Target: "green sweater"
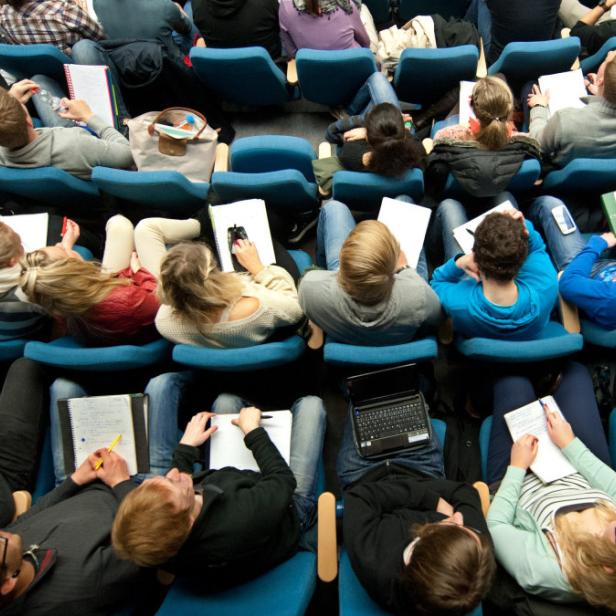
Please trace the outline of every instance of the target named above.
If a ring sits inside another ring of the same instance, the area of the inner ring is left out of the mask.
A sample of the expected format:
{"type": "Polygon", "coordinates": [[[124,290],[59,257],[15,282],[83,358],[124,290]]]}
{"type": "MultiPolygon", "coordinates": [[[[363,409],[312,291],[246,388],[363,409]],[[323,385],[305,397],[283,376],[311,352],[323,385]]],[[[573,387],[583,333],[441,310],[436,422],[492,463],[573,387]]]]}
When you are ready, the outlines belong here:
{"type": "MultiPolygon", "coordinates": [[[[518,506],[519,497],[526,471],[517,467],[509,466],[496,495],[490,507],[487,519],[488,527],[493,540],[497,559],[525,591],[558,602],[571,602],[582,600],[572,589],[561,570],[554,552],[547,538],[533,517],[525,510],[518,506]]],[[[562,449],[564,455],[592,487],[606,492],[612,499],[616,500],[616,472],[597,458],[579,439],[575,438],[569,445],[562,449]]]]}

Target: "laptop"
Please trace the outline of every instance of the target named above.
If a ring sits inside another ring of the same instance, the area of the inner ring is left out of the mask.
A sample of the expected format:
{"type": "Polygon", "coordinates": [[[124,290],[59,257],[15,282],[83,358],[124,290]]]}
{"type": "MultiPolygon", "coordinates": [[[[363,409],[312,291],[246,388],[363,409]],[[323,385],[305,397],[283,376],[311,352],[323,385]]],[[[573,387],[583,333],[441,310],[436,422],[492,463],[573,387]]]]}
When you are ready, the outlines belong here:
{"type": "Polygon", "coordinates": [[[361,456],[367,458],[385,457],[400,452],[419,448],[425,445],[431,440],[432,428],[425,399],[419,389],[417,365],[413,363],[348,377],[346,381],[350,397],[349,405],[355,443],[361,456]]]}

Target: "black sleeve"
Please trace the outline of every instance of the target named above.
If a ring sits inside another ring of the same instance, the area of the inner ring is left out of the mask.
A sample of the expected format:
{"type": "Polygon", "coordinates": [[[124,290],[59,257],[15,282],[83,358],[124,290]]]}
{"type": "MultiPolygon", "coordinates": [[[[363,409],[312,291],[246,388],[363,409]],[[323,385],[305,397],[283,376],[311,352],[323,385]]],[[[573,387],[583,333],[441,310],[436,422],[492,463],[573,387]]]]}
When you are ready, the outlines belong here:
{"type": "Polygon", "coordinates": [[[483,534],[488,533],[487,524],[481,508],[481,501],[477,490],[469,484],[464,483],[448,482],[454,484],[453,489],[448,493],[441,492],[441,496],[453,506],[454,510],[462,513],[464,520],[464,525],[478,530],[483,534]]]}
{"type": "Polygon", "coordinates": [[[588,54],[591,55],[597,52],[609,37],[605,38],[602,34],[601,28],[597,25],[593,26],[588,25],[580,21],[578,21],[571,30],[571,36],[579,36],[582,47],[587,50],[588,54]]]}
{"type": "Polygon", "coordinates": [[[18,518],[19,522],[23,521],[39,512],[79,493],[82,489],[87,487],[76,484],[69,476],[59,485],[55,489],[40,497],[32,507],[18,518]]]}
{"type": "Polygon", "coordinates": [[[363,155],[370,150],[367,142],[362,140],[363,141],[351,141],[345,142],[342,146],[342,150],[339,155],[340,162],[345,169],[352,171],[358,171],[363,172],[368,170],[363,163],[363,155]]]}
{"type": "Polygon", "coordinates": [[[178,468],[179,471],[191,474],[193,473],[193,465],[199,460],[199,448],[187,445],[179,444],[174,452],[172,459],[171,468],[178,468]]]}

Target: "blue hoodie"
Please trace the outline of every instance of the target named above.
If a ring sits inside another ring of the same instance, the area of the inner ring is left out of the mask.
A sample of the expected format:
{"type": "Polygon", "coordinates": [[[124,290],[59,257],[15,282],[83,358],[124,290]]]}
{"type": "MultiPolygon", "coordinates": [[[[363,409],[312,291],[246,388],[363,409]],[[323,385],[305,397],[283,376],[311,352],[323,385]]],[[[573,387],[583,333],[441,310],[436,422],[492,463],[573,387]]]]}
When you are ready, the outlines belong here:
{"type": "Polygon", "coordinates": [[[495,305],[484,296],[482,284],[469,277],[456,264],[456,256],[434,271],[431,284],[438,296],[447,315],[452,317],[455,332],[466,337],[481,337],[514,340],[529,340],[535,338],[548,322],[557,297],[558,287],[557,274],[547,253],[545,245],[540,235],[529,221],[525,221],[529,234],[529,242],[528,255],[515,280],[518,290],[518,298],[515,304],[508,306],[495,305]]]}

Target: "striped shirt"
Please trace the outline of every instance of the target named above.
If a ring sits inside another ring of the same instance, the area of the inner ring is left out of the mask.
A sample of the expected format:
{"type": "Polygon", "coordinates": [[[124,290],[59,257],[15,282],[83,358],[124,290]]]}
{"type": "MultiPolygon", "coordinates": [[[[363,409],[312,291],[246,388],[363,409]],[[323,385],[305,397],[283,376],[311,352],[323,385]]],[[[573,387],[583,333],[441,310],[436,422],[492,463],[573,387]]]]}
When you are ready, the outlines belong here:
{"type": "Polygon", "coordinates": [[[94,20],[73,0],[33,0],[25,2],[18,10],[7,4],[0,6],[0,24],[3,28],[8,39],[14,44],[31,44],[40,43],[54,45],[66,54],[70,54],[72,45],[82,39],[98,40],[105,37],[102,27],[94,20]]]}

